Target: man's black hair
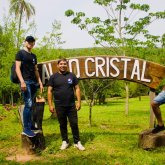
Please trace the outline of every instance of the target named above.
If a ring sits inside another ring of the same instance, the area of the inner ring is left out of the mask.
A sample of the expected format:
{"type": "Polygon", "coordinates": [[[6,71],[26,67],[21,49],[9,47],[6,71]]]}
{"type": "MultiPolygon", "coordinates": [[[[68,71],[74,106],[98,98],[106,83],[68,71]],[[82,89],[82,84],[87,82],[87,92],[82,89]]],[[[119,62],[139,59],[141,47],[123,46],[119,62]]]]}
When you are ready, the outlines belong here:
{"type": "Polygon", "coordinates": [[[30,42],[35,42],[35,38],[32,36],[27,36],[25,40],[25,41],[30,42]]]}
{"type": "Polygon", "coordinates": [[[60,59],[59,59],[57,63],[59,64],[61,61],[64,61],[68,63],[68,60],[66,58],[62,58],[60,59]]]}

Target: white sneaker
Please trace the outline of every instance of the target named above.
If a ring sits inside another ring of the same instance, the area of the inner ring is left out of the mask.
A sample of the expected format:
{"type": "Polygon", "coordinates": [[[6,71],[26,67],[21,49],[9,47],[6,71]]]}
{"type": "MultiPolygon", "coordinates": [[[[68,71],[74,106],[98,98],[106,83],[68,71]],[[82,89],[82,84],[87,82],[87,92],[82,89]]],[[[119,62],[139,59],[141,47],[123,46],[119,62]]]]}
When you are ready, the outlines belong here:
{"type": "Polygon", "coordinates": [[[66,150],[64,149],[68,148],[69,144],[65,141],[63,141],[61,146],[60,149],[62,150],[66,150]]]}
{"type": "Polygon", "coordinates": [[[76,144],[74,144],[74,147],[82,151],[86,149],[85,148],[81,143],[80,141],[76,144]]]}

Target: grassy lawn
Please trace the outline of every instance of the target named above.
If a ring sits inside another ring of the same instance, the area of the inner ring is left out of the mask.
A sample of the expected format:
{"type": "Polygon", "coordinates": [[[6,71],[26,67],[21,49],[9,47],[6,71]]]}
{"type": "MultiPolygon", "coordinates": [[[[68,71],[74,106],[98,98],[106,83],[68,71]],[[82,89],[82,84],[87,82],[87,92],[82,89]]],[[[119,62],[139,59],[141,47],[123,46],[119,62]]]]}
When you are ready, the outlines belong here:
{"type": "MultiPolygon", "coordinates": [[[[69,131],[70,147],[63,151],[59,150],[61,143],[61,138],[57,119],[51,119],[47,104],[45,107],[43,123],[43,129],[46,142],[46,149],[40,153],[33,159],[29,161],[25,162],[25,164],[70,164],[74,165],[83,164],[91,165],[96,164],[105,165],[103,164],[122,165],[122,164],[129,165],[154,165],[165,164],[165,159],[164,155],[165,151],[165,147],[161,147],[153,150],[148,151],[138,148],[138,141],[139,133],[144,130],[149,128],[149,118],[150,114],[149,109],[149,97],[145,96],[140,102],[137,98],[132,98],[129,102],[130,104],[129,115],[125,116],[124,108],[125,104],[123,99],[110,99],[107,104],[103,105],[98,105],[93,107],[92,116],[92,127],[89,127],[89,109],[87,105],[82,105],[82,109],[78,112],[79,116],[79,124],[80,134],[81,140],[84,145],[86,149],[85,151],[79,151],[73,147],[73,143],[71,131],[69,126],[69,131]]],[[[17,111],[15,110],[6,111],[0,105],[0,164],[22,164],[15,161],[10,161],[6,160],[7,157],[22,153],[21,145],[21,141],[20,134],[22,130],[21,125],[17,117],[17,111]]],[[[165,105],[161,106],[163,118],[165,119],[165,105]]]]}

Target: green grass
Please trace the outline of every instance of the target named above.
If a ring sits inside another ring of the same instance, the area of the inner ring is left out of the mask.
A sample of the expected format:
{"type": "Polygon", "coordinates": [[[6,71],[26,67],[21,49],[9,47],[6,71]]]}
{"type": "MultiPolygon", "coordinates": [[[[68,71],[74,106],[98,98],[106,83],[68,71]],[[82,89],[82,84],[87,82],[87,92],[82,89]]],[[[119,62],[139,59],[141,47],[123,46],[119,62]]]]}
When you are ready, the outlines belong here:
{"type": "MultiPolygon", "coordinates": [[[[79,124],[80,134],[81,140],[84,145],[86,149],[85,151],[79,151],[73,148],[73,143],[71,131],[69,126],[69,131],[70,147],[66,150],[63,151],[59,150],[61,143],[61,139],[58,122],[56,119],[51,119],[49,111],[47,105],[45,108],[43,123],[43,129],[46,142],[46,149],[39,154],[38,157],[40,159],[28,161],[24,164],[56,164],[89,165],[98,164],[102,165],[106,164],[127,165],[158,165],[165,164],[165,156],[164,158],[165,147],[161,147],[153,150],[148,151],[138,148],[138,141],[139,133],[144,130],[149,128],[150,107],[149,106],[149,96],[145,97],[142,97],[142,101],[139,101],[138,98],[133,98],[129,100],[129,115],[125,116],[124,108],[125,104],[123,99],[115,98],[117,99],[110,99],[107,104],[94,106],[92,112],[92,127],[89,127],[89,109],[87,105],[82,105],[82,109],[78,112],[79,118],[79,124]]],[[[16,110],[8,111],[3,110],[0,106],[0,113],[3,118],[0,122],[0,164],[20,164],[13,161],[7,161],[5,157],[19,153],[21,150],[21,141],[20,134],[22,130],[21,126],[15,114],[16,110]]],[[[161,106],[163,118],[165,119],[165,105],[161,106]]]]}

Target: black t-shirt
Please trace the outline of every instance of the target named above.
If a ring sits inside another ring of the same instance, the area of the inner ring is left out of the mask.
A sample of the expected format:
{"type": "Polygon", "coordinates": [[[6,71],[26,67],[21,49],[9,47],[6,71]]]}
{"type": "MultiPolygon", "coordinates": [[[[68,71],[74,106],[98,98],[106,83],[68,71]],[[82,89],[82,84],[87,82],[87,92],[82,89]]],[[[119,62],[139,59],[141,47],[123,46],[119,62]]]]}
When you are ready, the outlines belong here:
{"type": "Polygon", "coordinates": [[[53,88],[54,96],[55,106],[74,106],[75,104],[74,91],[74,87],[78,84],[78,80],[76,76],[72,73],[70,72],[64,73],[66,74],[61,74],[57,72],[58,73],[54,73],[50,78],[48,82],[48,86],[54,87],[53,88]]]}
{"type": "Polygon", "coordinates": [[[22,62],[21,65],[21,70],[23,78],[25,81],[28,80],[32,80],[36,81],[35,70],[35,66],[37,63],[37,59],[35,54],[31,53],[28,52],[24,50],[20,50],[16,55],[15,61],[16,59],[16,61],[20,61],[22,62]]]}

